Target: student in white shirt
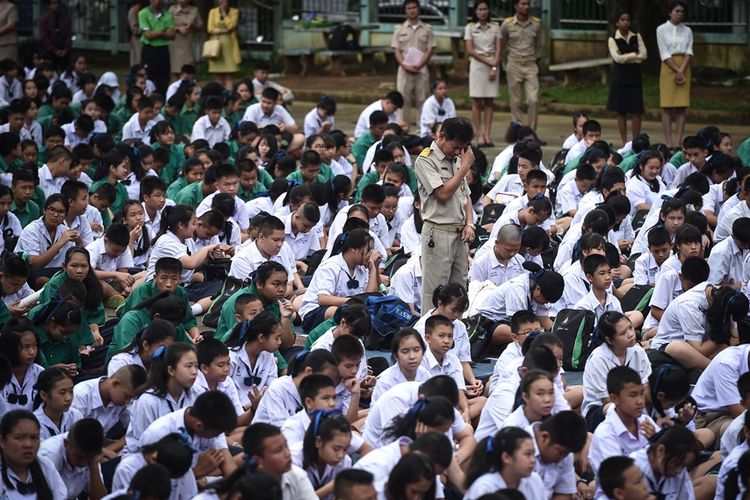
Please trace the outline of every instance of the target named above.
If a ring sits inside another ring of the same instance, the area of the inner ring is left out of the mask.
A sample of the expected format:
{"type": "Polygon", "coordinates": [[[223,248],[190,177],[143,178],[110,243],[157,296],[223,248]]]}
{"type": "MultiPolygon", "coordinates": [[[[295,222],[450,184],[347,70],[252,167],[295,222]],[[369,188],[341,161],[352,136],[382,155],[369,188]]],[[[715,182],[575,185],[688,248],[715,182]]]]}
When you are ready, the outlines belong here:
{"type": "Polygon", "coordinates": [[[743,439],[742,443],[737,445],[722,462],[719,471],[714,499],[723,500],[725,499],[740,498],[744,495],[747,488],[743,486],[738,469],[741,458],[750,452],[750,411],[745,416],[741,433],[743,439]],[[743,495],[727,496],[727,484],[729,480],[736,481],[738,493],[743,495]]]}
{"type": "MultiPolygon", "coordinates": [[[[273,261],[283,265],[287,272],[287,288],[285,296],[290,296],[295,284],[301,286],[301,280],[297,272],[293,252],[289,244],[285,242],[284,233],[284,223],[275,216],[262,217],[258,226],[258,237],[254,240],[248,240],[233,256],[229,272],[229,276],[244,280],[248,279],[255,270],[266,261],[273,261]]],[[[258,222],[257,216],[253,226],[258,222]]]]}
{"type": "Polygon", "coordinates": [[[320,222],[321,212],[317,204],[313,202],[308,202],[303,204],[296,210],[283,218],[285,239],[293,251],[295,260],[297,261],[297,267],[306,271],[307,267],[302,261],[307,259],[315,252],[320,249],[320,238],[321,234],[318,229],[318,223],[320,222]]]}
{"type": "Polygon", "coordinates": [[[423,382],[429,379],[431,375],[421,364],[426,350],[426,345],[419,332],[412,328],[401,328],[395,334],[392,341],[392,358],[396,362],[378,375],[376,385],[371,397],[371,403],[375,402],[391,388],[401,383],[410,381],[423,382]]]}
{"type": "Polygon", "coordinates": [[[699,410],[705,413],[720,414],[716,418],[724,417],[723,420],[736,418],[744,409],[737,382],[742,375],[750,371],[750,345],[746,344],[727,348],[717,354],[701,374],[691,394],[699,410]]]}
{"type": "Polygon", "coordinates": [[[386,444],[395,441],[402,437],[416,438],[416,428],[424,426],[430,431],[446,433],[450,430],[454,420],[454,408],[449,399],[444,396],[436,395],[422,399],[418,399],[405,414],[394,417],[389,425],[385,427],[383,437],[386,444]]]}
{"type": "Polygon", "coordinates": [[[750,278],[745,269],[745,262],[750,252],[750,217],[740,217],[733,222],[731,236],[713,246],[708,259],[710,270],[708,282],[715,286],[725,285],[742,287],[740,289],[747,293],[747,282],[750,278]]]}
{"type": "Polygon", "coordinates": [[[519,390],[521,400],[520,404],[516,403],[514,410],[502,424],[500,428],[511,427],[525,428],[550,416],[554,403],[555,394],[553,378],[550,374],[541,370],[529,370],[523,376],[519,390]]]}
{"type": "MultiPolygon", "coordinates": [[[[601,255],[593,254],[585,258],[582,265],[584,273],[591,289],[571,308],[582,310],[593,311],[597,317],[609,311],[622,313],[622,308],[619,299],[611,292],[612,286],[612,277],[611,268],[607,258],[601,255]]],[[[638,311],[627,311],[626,315],[637,329],[643,324],[643,315],[638,311]]]]}
{"type": "Polygon", "coordinates": [[[518,255],[521,245],[521,231],[517,226],[509,224],[501,227],[493,246],[483,252],[478,252],[469,271],[469,280],[480,282],[488,280],[497,286],[523,273],[523,258],[518,255]]]}
{"type": "Polygon", "coordinates": [[[580,140],[572,146],[569,149],[565,158],[565,164],[567,165],[571,161],[577,158],[582,154],[597,141],[601,138],[601,126],[599,122],[595,120],[589,119],[582,125],[582,136],[580,140]]]}
{"type": "Polygon", "coordinates": [[[75,121],[62,125],[61,127],[65,133],[65,146],[71,149],[80,144],[88,144],[94,129],[94,122],[91,117],[85,114],[81,114],[75,121]]]}
{"type": "Polygon", "coordinates": [[[670,235],[667,229],[658,225],[650,230],[647,238],[648,244],[648,250],[639,256],[636,260],[633,273],[634,285],[643,285],[654,286],[656,283],[656,277],[662,264],[668,259],[672,251],[672,244],[670,235]]]}
{"type": "Polygon", "coordinates": [[[341,452],[349,447],[352,437],[352,428],[345,416],[337,412],[332,413],[322,410],[317,410],[310,414],[311,423],[306,433],[303,447],[292,450],[293,463],[305,470],[317,495],[322,498],[326,498],[333,493],[334,480],[338,473],[351,467],[351,459],[347,454],[341,452]]]}
{"type": "Polygon", "coordinates": [[[162,319],[155,319],[150,322],[147,328],[140,332],[133,338],[132,342],[115,354],[111,356],[107,365],[107,376],[111,377],[121,368],[125,366],[134,365],[142,367],[146,369],[150,368],[152,362],[151,357],[162,345],[170,345],[175,342],[176,332],[174,325],[167,321],[162,319]]]}
{"type": "Polygon", "coordinates": [[[589,451],[589,461],[593,470],[597,472],[602,462],[607,458],[618,455],[626,455],[644,448],[648,445],[648,439],[657,431],[655,422],[643,412],[645,405],[645,388],[638,372],[627,366],[616,366],[607,373],[607,389],[610,400],[613,404],[607,413],[603,422],[597,426],[592,439],[589,451]]]}
{"type": "MultiPolygon", "coordinates": [[[[583,221],[584,217],[598,205],[603,202],[615,191],[617,191],[622,194],[626,192],[626,181],[625,174],[618,168],[609,168],[601,172],[598,176],[596,186],[582,198],[575,215],[573,219],[573,223],[577,223],[583,221]]],[[[610,227],[614,222],[610,221],[610,227]]]]}
{"type": "Polygon", "coordinates": [[[130,233],[125,224],[112,224],[107,230],[103,238],[94,241],[86,247],[90,254],[91,266],[96,276],[102,284],[105,300],[118,295],[122,297],[128,295],[135,280],[133,276],[127,271],[135,266],[129,249],[130,233]]]}
{"type": "Polygon", "coordinates": [[[513,361],[523,358],[522,347],[529,335],[535,332],[541,332],[541,326],[535,315],[530,310],[522,310],[517,312],[511,317],[510,324],[512,342],[507,345],[500,356],[496,361],[492,376],[488,385],[488,389],[490,389],[499,382],[505,381],[512,375],[511,366],[515,368],[513,361]]]}
{"type": "Polygon", "coordinates": [[[571,217],[571,223],[574,216],[582,199],[593,187],[597,173],[593,166],[589,163],[578,164],[578,166],[574,172],[574,177],[573,182],[569,182],[562,184],[557,193],[555,207],[555,213],[558,218],[571,217]]]}
{"type": "Polygon", "coordinates": [[[327,95],[323,95],[320,99],[315,107],[305,116],[304,123],[304,132],[305,138],[315,134],[330,133],[335,127],[335,123],[336,103],[333,98],[327,95]]]}
{"type": "Polygon", "coordinates": [[[412,313],[416,315],[420,313],[422,309],[421,299],[422,291],[422,276],[421,247],[416,247],[414,251],[409,259],[391,276],[389,293],[396,296],[408,305],[412,313]]]}
{"type": "Polygon", "coordinates": [[[283,131],[287,131],[293,134],[297,133],[299,129],[293,118],[285,108],[278,104],[279,91],[271,87],[267,87],[262,92],[260,98],[260,102],[248,106],[243,117],[242,121],[252,121],[260,128],[270,125],[278,126],[283,131]]]}
{"type": "Polygon", "coordinates": [[[14,410],[4,416],[0,430],[0,438],[4,442],[0,450],[0,455],[6,475],[0,482],[0,496],[10,499],[34,498],[43,493],[54,500],[67,498],[67,488],[54,464],[49,460],[38,455],[40,444],[38,437],[40,430],[40,424],[31,412],[24,410],[14,410]],[[24,436],[25,439],[11,439],[11,436],[24,436]],[[37,493],[27,495],[26,491],[33,491],[37,493]],[[31,447],[27,446],[27,441],[31,441],[31,447]]]}
{"type": "Polygon", "coordinates": [[[379,285],[379,276],[378,265],[383,257],[377,252],[372,252],[373,240],[368,231],[364,229],[355,229],[346,235],[335,256],[323,262],[316,271],[304,295],[295,299],[294,304],[298,309],[304,331],[309,332],[321,322],[333,316],[337,308],[351,296],[366,292],[376,292],[379,285]]]}
{"type": "Polygon", "coordinates": [[[610,404],[609,393],[606,386],[606,378],[610,369],[616,366],[627,366],[633,369],[640,375],[643,386],[647,386],[651,372],[651,365],[643,348],[636,343],[635,331],[631,322],[626,316],[619,312],[604,312],[598,319],[597,328],[599,333],[601,344],[592,351],[586,362],[583,375],[584,400],[582,407],[582,413],[586,418],[591,431],[604,419],[610,404]]]}
{"type": "Polygon", "coordinates": [[[660,175],[662,167],[662,158],[660,152],[648,150],[643,153],[638,163],[634,167],[632,171],[632,175],[626,184],[626,191],[631,203],[631,214],[644,210],[650,210],[651,206],[656,198],[657,198],[667,189],[662,180],[660,175]]]}
{"type": "Polygon", "coordinates": [[[232,129],[226,119],[221,116],[222,108],[222,103],[219,97],[212,96],[205,100],[205,115],[197,119],[192,129],[191,140],[204,139],[208,142],[211,148],[217,143],[222,143],[228,140],[232,129]]]}
{"type": "Polygon", "coordinates": [[[0,337],[0,351],[7,357],[12,373],[7,384],[0,391],[0,418],[5,413],[15,410],[32,410],[36,391],[35,387],[39,376],[45,368],[36,363],[38,351],[38,338],[31,324],[27,321],[22,319],[16,320],[11,319],[4,326],[3,333],[0,337]]]}
{"type": "Polygon", "coordinates": [[[541,499],[548,497],[544,482],[534,470],[536,462],[532,437],[525,430],[515,427],[507,427],[484,439],[477,444],[477,448],[470,464],[466,480],[467,490],[463,496],[464,500],[476,500],[484,495],[505,488],[513,488],[522,493],[526,498],[541,499]]]}
{"type": "MultiPolygon", "coordinates": [[[[420,137],[429,137],[434,125],[440,123],[449,118],[456,117],[456,109],[453,100],[447,96],[448,92],[446,80],[439,79],[432,82],[432,94],[423,102],[420,118],[420,137]]],[[[489,138],[490,134],[488,130],[487,137],[489,138]]]]}
{"type": "Polygon", "coordinates": [[[35,405],[34,415],[38,420],[41,426],[40,433],[40,440],[44,441],[48,438],[67,432],[75,422],[82,418],[80,413],[71,407],[73,399],[73,379],[68,372],[59,367],[54,366],[44,370],[38,377],[36,387],[37,395],[35,402],[40,402],[39,406],[35,405]]]}
{"type": "Polygon", "coordinates": [[[583,126],[585,122],[590,118],[584,113],[579,111],[573,114],[573,131],[565,140],[562,145],[562,149],[568,150],[579,141],[583,138],[583,126]]]}
{"type": "Polygon", "coordinates": [[[70,173],[72,159],[72,155],[68,149],[63,146],[55,146],[47,152],[46,163],[39,170],[39,186],[48,198],[54,194],[59,193],[63,183],[67,180],[70,173]]]}
{"type": "Polygon", "coordinates": [[[39,449],[39,456],[50,460],[59,472],[67,488],[66,498],[77,498],[81,493],[85,492],[93,498],[102,498],[107,492],[103,480],[99,460],[104,445],[104,431],[101,424],[95,418],[85,418],[78,421],[70,428],[69,432],[52,437],[42,442],[39,449]]]}
{"type": "Polygon", "coordinates": [[[736,219],[743,217],[750,217],[750,196],[747,195],[750,193],[750,183],[746,182],[745,185],[746,195],[745,200],[738,203],[724,215],[719,218],[714,235],[714,243],[717,243],[731,236],[732,225],[736,219]]]}
{"type": "Polygon", "coordinates": [[[138,109],[125,124],[122,129],[122,139],[125,140],[133,139],[138,140],[146,144],[150,144],[150,140],[151,130],[157,122],[154,118],[154,103],[151,98],[143,95],[138,103],[138,109]]]}
{"type": "MultiPolygon", "coordinates": [[[[596,499],[607,500],[619,499],[624,500],[641,500],[650,496],[650,490],[642,469],[635,462],[633,458],[627,456],[618,455],[607,458],[603,461],[600,467],[596,478],[598,487],[604,496],[597,496],[596,499]]],[[[588,494],[593,494],[593,490],[589,489],[588,494]]]]}
{"type": "Polygon", "coordinates": [[[357,120],[354,133],[355,140],[369,131],[370,125],[369,119],[371,114],[376,111],[382,111],[387,115],[389,123],[401,123],[401,116],[400,109],[404,104],[403,96],[397,91],[393,91],[388,93],[385,97],[374,102],[367,106],[360,114],[357,120]]]}

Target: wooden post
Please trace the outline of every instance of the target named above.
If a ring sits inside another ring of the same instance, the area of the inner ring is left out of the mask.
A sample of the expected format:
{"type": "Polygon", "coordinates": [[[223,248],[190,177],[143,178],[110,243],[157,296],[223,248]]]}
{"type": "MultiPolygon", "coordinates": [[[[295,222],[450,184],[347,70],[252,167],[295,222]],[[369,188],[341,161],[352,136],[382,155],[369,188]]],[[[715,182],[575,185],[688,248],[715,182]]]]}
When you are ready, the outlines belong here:
{"type": "Polygon", "coordinates": [[[560,13],[554,8],[552,0],[542,0],[541,15],[541,23],[542,29],[540,34],[541,38],[540,46],[539,63],[544,72],[549,66],[553,64],[552,57],[552,35],[553,17],[560,13]]]}

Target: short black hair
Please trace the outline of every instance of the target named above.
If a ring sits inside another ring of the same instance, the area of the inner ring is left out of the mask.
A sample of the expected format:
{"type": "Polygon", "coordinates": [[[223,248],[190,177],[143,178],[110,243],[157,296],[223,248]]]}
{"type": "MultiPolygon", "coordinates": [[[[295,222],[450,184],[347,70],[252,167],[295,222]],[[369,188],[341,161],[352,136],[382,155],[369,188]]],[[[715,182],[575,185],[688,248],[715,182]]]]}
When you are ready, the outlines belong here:
{"type": "Polygon", "coordinates": [[[216,96],[209,96],[205,101],[204,107],[206,111],[213,110],[221,110],[223,106],[222,107],[222,102],[220,98],[216,96]]]}
{"type": "Polygon", "coordinates": [[[229,357],[229,349],[224,343],[217,339],[212,337],[208,337],[203,339],[196,347],[197,355],[199,366],[210,366],[213,361],[218,357],[229,357]]]}
{"type": "Polygon", "coordinates": [[[100,422],[93,418],[84,418],[74,423],[68,434],[68,439],[72,441],[77,449],[88,455],[99,455],[102,450],[104,442],[104,431],[100,422]]]}
{"type": "Polygon", "coordinates": [[[383,186],[378,184],[368,184],[362,191],[361,198],[363,202],[371,202],[379,204],[383,203],[385,199],[385,192],[383,186]]]}
{"type": "Polygon", "coordinates": [[[372,485],[374,480],[373,474],[365,470],[352,468],[343,470],[336,476],[334,482],[333,495],[335,499],[350,498],[350,489],[355,486],[363,486],[372,485]]]}
{"type": "Polygon", "coordinates": [[[342,335],[335,339],[331,347],[331,353],[339,364],[346,359],[351,359],[362,358],[365,354],[364,349],[359,339],[358,339],[351,335],[342,335]]]}
{"type": "Polygon", "coordinates": [[[656,246],[661,246],[667,244],[671,244],[671,238],[667,229],[662,226],[657,226],[652,228],[648,231],[647,240],[649,247],[656,246]]]}
{"type": "Polygon", "coordinates": [[[181,262],[177,259],[172,257],[162,257],[157,260],[155,266],[155,274],[162,272],[170,272],[174,273],[181,274],[183,269],[181,262]]]}
{"type": "Polygon", "coordinates": [[[590,132],[596,132],[601,133],[601,127],[600,123],[596,120],[592,120],[590,119],[585,122],[582,128],[583,134],[585,135],[590,132]]]}
{"type": "Polygon", "coordinates": [[[316,224],[320,221],[320,210],[316,203],[311,202],[307,202],[298,208],[297,213],[311,223],[316,224]]]}
{"type": "Polygon", "coordinates": [[[546,173],[540,169],[534,169],[529,171],[527,175],[526,182],[527,184],[534,180],[543,182],[546,186],[548,179],[546,173]]]}
{"type": "Polygon", "coordinates": [[[199,395],[191,408],[191,415],[201,421],[205,428],[214,431],[225,433],[232,431],[237,425],[237,418],[236,411],[232,402],[226,394],[217,390],[210,390],[199,395]]]}
{"type": "Polygon", "coordinates": [[[642,385],[642,381],[640,375],[633,369],[627,366],[615,366],[608,372],[606,382],[608,394],[615,395],[619,395],[625,385],[631,383],[637,385],[642,385]]]}
{"type": "Polygon", "coordinates": [[[393,103],[398,108],[403,108],[404,104],[404,99],[402,94],[398,91],[391,91],[386,95],[384,99],[389,101],[393,103]]]}
{"type": "Polygon", "coordinates": [[[201,215],[198,218],[205,227],[210,227],[216,229],[222,230],[224,227],[226,222],[226,218],[224,214],[220,211],[216,209],[212,209],[205,212],[201,215]]]}
{"type": "Polygon", "coordinates": [[[513,314],[511,318],[510,326],[512,332],[516,333],[520,330],[520,326],[523,324],[534,323],[538,322],[538,319],[532,310],[520,310],[513,314]]]}
{"type": "Polygon", "coordinates": [[[222,178],[236,176],[234,177],[239,177],[239,172],[235,166],[231,164],[226,163],[216,166],[214,170],[215,177],[217,181],[222,178]]]}
{"type": "Polygon", "coordinates": [[[302,155],[300,161],[301,166],[304,167],[311,165],[321,165],[322,160],[318,152],[313,150],[306,150],[302,155]]]}
{"type": "Polygon", "coordinates": [[[456,141],[460,143],[468,144],[474,136],[474,130],[472,124],[464,118],[458,117],[452,117],[454,118],[449,118],[444,121],[440,132],[447,139],[456,141]]]}
{"type": "Polygon", "coordinates": [[[130,240],[130,232],[125,224],[121,223],[114,223],[107,228],[104,237],[111,243],[123,247],[127,247],[130,240]]]}
{"type": "Polygon", "coordinates": [[[733,222],[732,229],[732,236],[738,240],[745,245],[750,244],[750,218],[744,217],[740,217],[733,222]]]}
{"type": "Polygon", "coordinates": [[[80,181],[70,179],[65,181],[60,189],[60,193],[64,196],[66,200],[75,200],[79,195],[80,191],[88,192],[88,186],[84,183],[80,181]]]}
{"type": "Polygon", "coordinates": [[[445,375],[439,375],[432,377],[420,385],[418,391],[420,394],[426,397],[441,396],[446,397],[454,407],[458,405],[459,396],[457,384],[451,376],[445,375]]]}
{"type": "Polygon", "coordinates": [[[276,89],[272,87],[265,87],[261,93],[261,97],[272,101],[275,103],[277,102],[280,96],[280,92],[276,89]]]}
{"type": "Polygon", "coordinates": [[[442,315],[437,314],[433,314],[426,320],[424,329],[425,335],[431,334],[438,326],[444,326],[448,327],[453,328],[453,322],[446,317],[442,315]]]}
{"type": "Polygon", "coordinates": [[[321,389],[328,387],[336,387],[332,379],[326,375],[320,374],[310,374],[301,381],[299,388],[300,398],[304,404],[306,398],[314,399],[321,389]]]}
{"type": "Polygon", "coordinates": [[[696,285],[705,281],[707,281],[710,274],[710,267],[707,261],[701,257],[695,256],[686,258],[681,268],[680,273],[683,278],[684,279],[696,285]]]}
{"type": "Polygon", "coordinates": [[[586,257],[583,261],[583,269],[584,275],[589,276],[589,275],[593,276],[596,272],[599,267],[605,265],[609,267],[609,263],[606,257],[602,255],[598,254],[593,254],[586,257]]]}
{"type": "Polygon", "coordinates": [[[434,432],[426,432],[415,439],[409,446],[409,451],[417,451],[425,455],[432,464],[439,465],[444,469],[448,468],[451,462],[453,454],[453,447],[451,442],[445,434],[434,432]]]}
{"type": "Polygon", "coordinates": [[[166,192],[167,186],[165,182],[159,177],[150,175],[143,178],[140,183],[140,194],[142,201],[145,196],[150,196],[156,191],[161,191],[166,192]]]}
{"type": "Polygon", "coordinates": [[[588,433],[587,434],[586,422],[582,416],[572,411],[562,411],[542,421],[538,430],[549,432],[551,443],[565,447],[569,452],[578,453],[582,449],[586,442],[588,433]]]}
{"type": "Polygon", "coordinates": [[[587,180],[594,181],[596,178],[596,172],[595,168],[591,165],[587,163],[580,163],[576,168],[575,179],[580,180],[587,180]]]}
{"type": "Polygon", "coordinates": [[[624,487],[624,472],[629,468],[635,464],[634,460],[627,456],[613,456],[604,460],[601,464],[598,471],[598,478],[599,484],[602,490],[607,496],[607,498],[614,498],[614,490],[620,488],[624,487]]]}
{"type": "Polygon", "coordinates": [[[376,110],[370,114],[369,119],[369,123],[370,127],[382,124],[388,123],[388,115],[384,112],[380,110],[376,110]]]}

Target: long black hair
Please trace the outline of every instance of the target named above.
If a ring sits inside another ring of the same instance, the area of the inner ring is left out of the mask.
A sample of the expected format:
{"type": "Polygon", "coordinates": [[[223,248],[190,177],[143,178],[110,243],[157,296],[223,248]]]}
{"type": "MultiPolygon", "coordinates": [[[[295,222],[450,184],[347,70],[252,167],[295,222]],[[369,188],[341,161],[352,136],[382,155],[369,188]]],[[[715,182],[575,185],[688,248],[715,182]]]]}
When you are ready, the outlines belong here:
{"type": "Polygon", "coordinates": [[[501,471],[503,466],[502,455],[506,453],[512,456],[520,446],[522,442],[532,437],[524,430],[517,427],[506,427],[501,429],[493,436],[489,436],[480,441],[477,445],[473,453],[466,475],[466,487],[470,486],[482,475],[491,470],[501,471]]]}
{"type": "Polygon", "coordinates": [[[171,231],[176,234],[176,231],[179,224],[188,224],[194,214],[194,208],[188,205],[179,204],[172,206],[165,206],[162,210],[162,224],[161,222],[160,230],[152,242],[152,245],[155,245],[159,238],[168,231],[171,231]]]}
{"type": "Polygon", "coordinates": [[[165,397],[168,393],[168,386],[169,378],[168,367],[175,368],[185,354],[191,352],[195,353],[195,347],[190,344],[178,342],[169,346],[163,346],[154,353],[148,379],[148,392],[160,397],[165,397]]]}
{"type": "Polygon", "coordinates": [[[145,327],[140,330],[129,344],[115,353],[141,353],[143,341],[150,345],[161,342],[169,338],[176,340],[176,329],[173,323],[169,321],[161,319],[152,319],[145,327]]]}
{"type": "MultiPolygon", "coordinates": [[[[316,467],[319,456],[316,444],[316,440],[319,436],[324,443],[329,441],[334,438],[335,433],[347,434],[351,435],[352,431],[351,426],[347,419],[337,410],[330,412],[323,410],[316,410],[310,416],[311,422],[305,434],[303,442],[303,468],[306,469],[311,466],[316,467]]],[[[324,485],[313,485],[316,489],[324,485]]]]}
{"type": "Polygon", "coordinates": [[[418,422],[421,422],[428,426],[432,427],[446,424],[453,421],[454,417],[454,407],[448,399],[442,396],[435,396],[418,400],[409,410],[405,415],[395,417],[392,421],[391,425],[386,428],[384,434],[386,437],[394,440],[403,437],[416,438],[415,428],[418,422]]]}
{"type": "Polygon", "coordinates": [[[85,286],[87,291],[85,300],[83,304],[83,308],[90,310],[96,310],[102,303],[104,299],[102,284],[96,276],[94,269],[90,264],[91,260],[89,251],[82,247],[73,246],[66,251],[64,262],[64,266],[67,266],[70,260],[74,254],[80,254],[84,256],[89,264],[89,268],[88,272],[82,281],[85,286]]]}
{"type": "MultiPolygon", "coordinates": [[[[40,427],[37,418],[30,412],[26,410],[12,410],[4,415],[0,423],[0,436],[6,439],[19,422],[26,420],[35,423],[38,429],[40,427]]],[[[29,470],[35,489],[36,498],[39,500],[53,500],[53,495],[49,485],[45,477],[37,458],[35,458],[29,466],[29,470]]],[[[2,453],[0,451],[0,475],[5,486],[8,490],[15,491],[17,487],[16,483],[10,480],[8,473],[8,466],[2,453]]]]}
{"type": "Polygon", "coordinates": [[[706,312],[706,319],[707,327],[711,340],[718,343],[729,344],[731,334],[730,331],[732,321],[736,322],[747,316],[749,307],[748,298],[740,291],[727,286],[723,286],[712,290],[712,295],[713,299],[706,312]]]}
{"type": "Polygon", "coordinates": [[[406,500],[405,490],[407,485],[423,480],[428,480],[432,482],[430,488],[421,498],[425,500],[434,500],[436,487],[435,480],[435,470],[433,465],[423,453],[413,452],[409,452],[402,456],[391,472],[385,487],[387,498],[391,500],[406,500]]]}

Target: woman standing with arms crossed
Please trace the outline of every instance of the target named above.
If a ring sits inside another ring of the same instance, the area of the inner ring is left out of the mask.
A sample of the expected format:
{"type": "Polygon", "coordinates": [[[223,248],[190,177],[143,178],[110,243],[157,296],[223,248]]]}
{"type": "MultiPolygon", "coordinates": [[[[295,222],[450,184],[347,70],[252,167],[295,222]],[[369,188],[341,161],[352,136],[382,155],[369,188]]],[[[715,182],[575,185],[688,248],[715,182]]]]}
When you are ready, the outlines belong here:
{"type": "Polygon", "coordinates": [[[682,144],[686,119],[686,109],[690,104],[690,94],[691,74],[690,67],[693,54],[693,32],[683,22],[687,5],[682,0],[671,0],[668,6],[668,21],[658,27],[656,32],[660,58],[662,62],[660,76],[660,101],[662,109],[662,122],[666,143],[669,148],[673,148],[682,144]],[[675,122],[677,140],[673,141],[672,126],[675,122]]]}
{"type": "Polygon", "coordinates": [[[472,99],[472,119],[479,147],[494,147],[491,137],[491,132],[493,113],[493,99],[498,95],[501,48],[500,27],[495,23],[490,22],[490,14],[489,1],[478,1],[475,6],[475,12],[476,22],[470,23],[466,26],[464,38],[466,43],[466,50],[470,58],[469,85],[469,92],[472,99]]]}
{"type": "Polygon", "coordinates": [[[233,87],[233,74],[237,72],[241,61],[241,57],[237,35],[237,29],[239,18],[239,9],[229,7],[229,0],[218,0],[218,6],[210,10],[208,20],[208,32],[209,36],[217,38],[221,45],[219,57],[209,60],[209,72],[215,75],[217,81],[230,91],[233,87]]]}
{"type": "Polygon", "coordinates": [[[608,41],[609,53],[613,60],[611,84],[607,109],[617,113],[618,128],[623,146],[628,141],[627,128],[627,114],[632,114],[632,138],[640,133],[643,110],[643,89],[641,69],[641,63],[647,59],[647,53],[646,48],[640,35],[630,31],[631,17],[628,12],[621,12],[616,21],[617,29],[614,34],[608,41]]]}

